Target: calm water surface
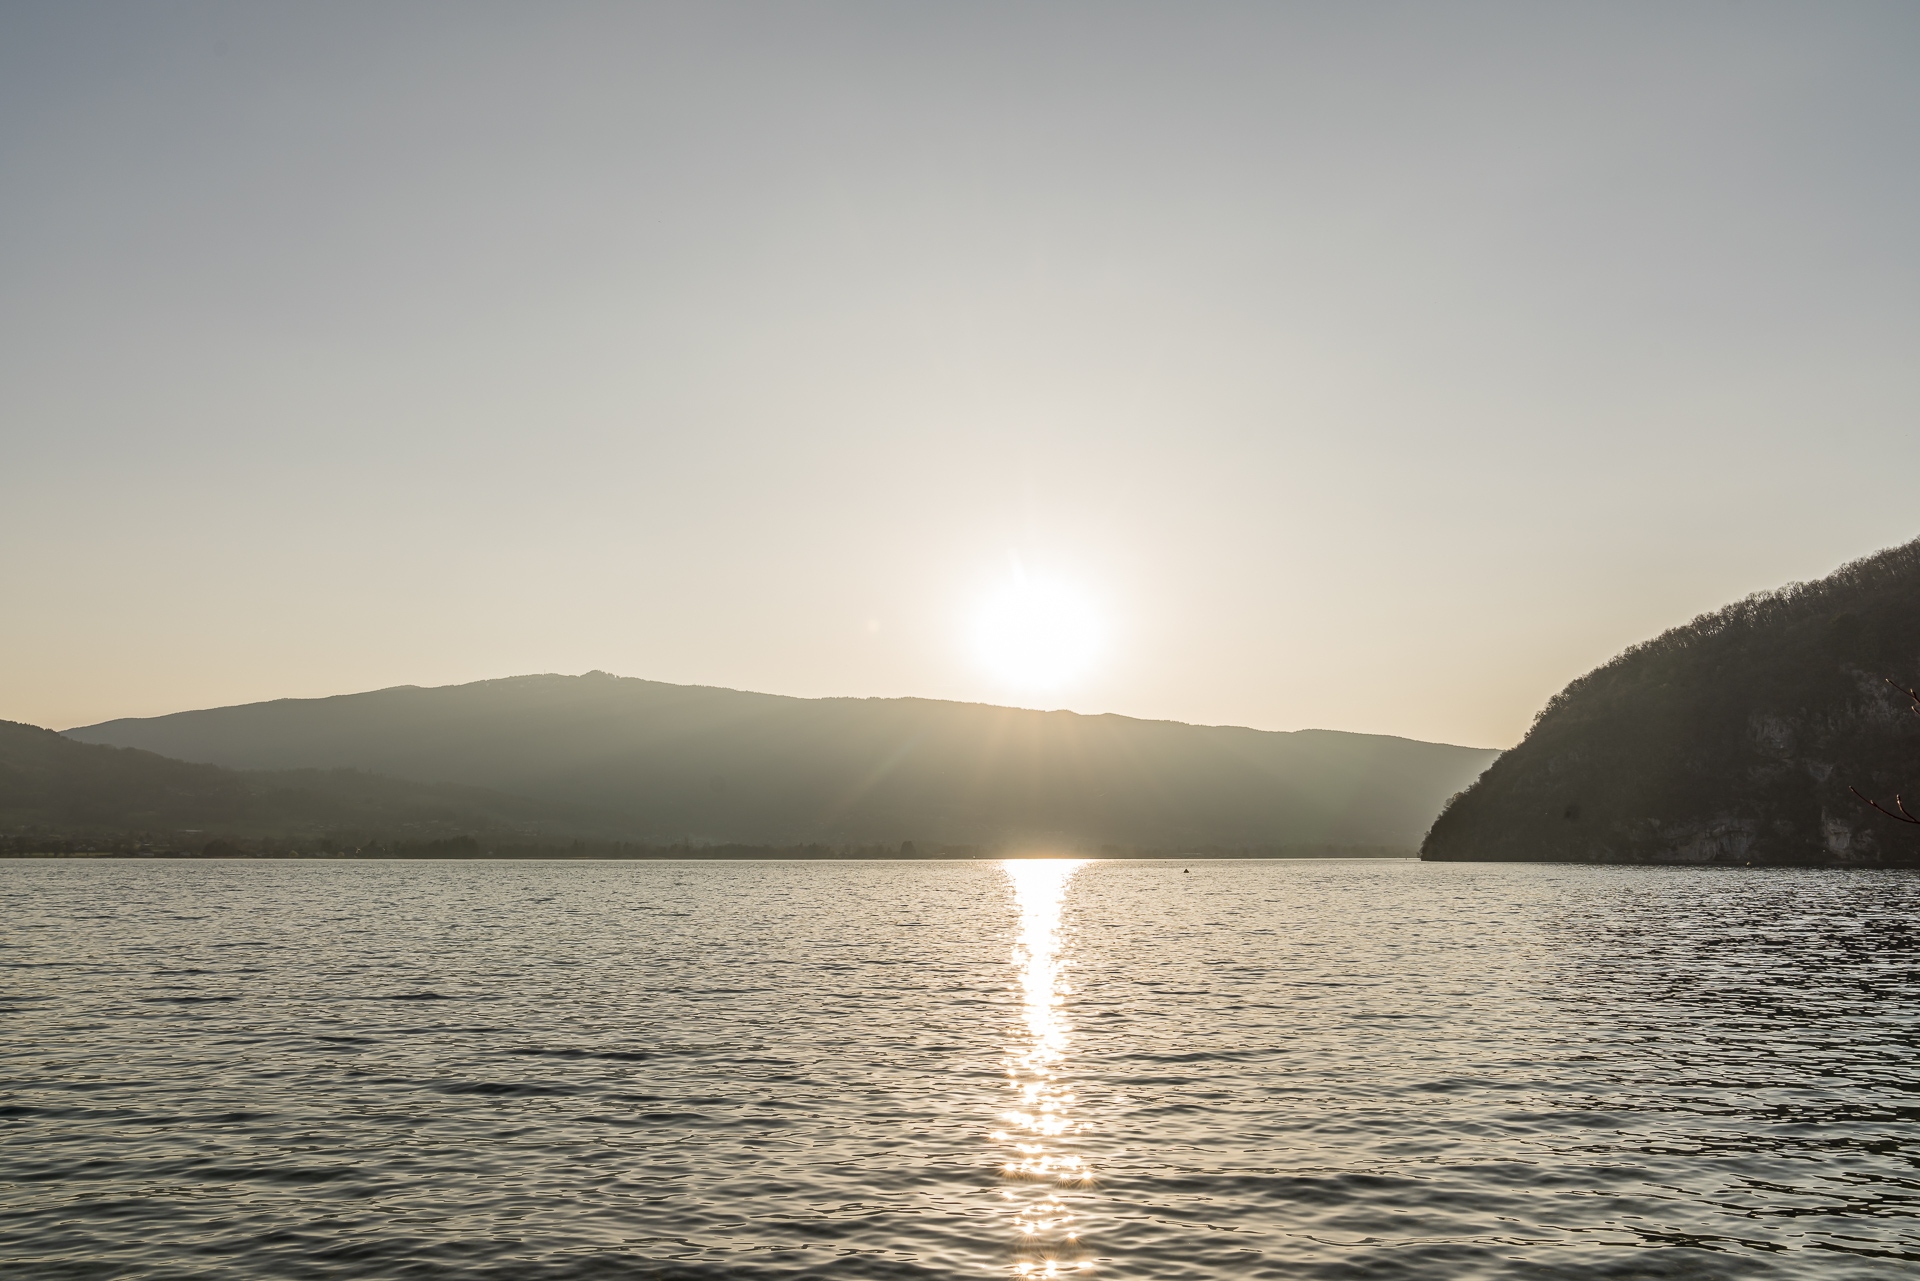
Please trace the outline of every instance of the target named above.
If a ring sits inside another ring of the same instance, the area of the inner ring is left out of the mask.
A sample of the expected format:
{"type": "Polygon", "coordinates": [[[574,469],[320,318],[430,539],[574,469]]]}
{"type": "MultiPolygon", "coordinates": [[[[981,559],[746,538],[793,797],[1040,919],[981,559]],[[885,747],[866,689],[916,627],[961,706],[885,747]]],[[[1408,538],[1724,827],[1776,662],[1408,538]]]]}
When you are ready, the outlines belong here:
{"type": "Polygon", "coordinates": [[[1393,861],[908,863],[231,863],[33,860],[0,862],[0,1271],[17,1278],[1013,1278],[1872,1278],[1920,1275],[1919,879],[1906,873],[1422,864],[1393,861]]]}

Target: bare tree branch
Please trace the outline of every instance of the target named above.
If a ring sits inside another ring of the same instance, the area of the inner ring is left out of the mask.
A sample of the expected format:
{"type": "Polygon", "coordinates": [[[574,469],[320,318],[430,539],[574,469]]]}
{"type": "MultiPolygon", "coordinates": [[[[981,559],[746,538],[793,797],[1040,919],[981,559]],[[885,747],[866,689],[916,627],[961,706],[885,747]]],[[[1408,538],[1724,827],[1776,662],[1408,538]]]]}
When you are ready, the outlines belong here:
{"type": "MultiPolygon", "coordinates": [[[[1876,811],[1899,822],[1920,826],[1920,818],[1913,815],[1904,804],[1901,794],[1896,794],[1894,802],[1897,813],[1882,806],[1850,785],[1848,790],[1876,811]]],[[[1913,688],[1903,688],[1888,678],[1883,678],[1888,685],[1905,694],[1912,704],[1911,710],[1920,716],[1920,693],[1913,688]]]]}
{"type": "Polygon", "coordinates": [[[1896,684],[1889,678],[1883,678],[1887,684],[1907,695],[1914,705],[1913,710],[1920,715],[1920,693],[1911,688],[1904,689],[1896,684]]]}
{"type": "Polygon", "coordinates": [[[1848,790],[1876,811],[1899,822],[1920,825],[1920,819],[1913,816],[1907,811],[1899,796],[1896,794],[1895,803],[1900,812],[1896,813],[1886,809],[1851,785],[1848,790]]]}

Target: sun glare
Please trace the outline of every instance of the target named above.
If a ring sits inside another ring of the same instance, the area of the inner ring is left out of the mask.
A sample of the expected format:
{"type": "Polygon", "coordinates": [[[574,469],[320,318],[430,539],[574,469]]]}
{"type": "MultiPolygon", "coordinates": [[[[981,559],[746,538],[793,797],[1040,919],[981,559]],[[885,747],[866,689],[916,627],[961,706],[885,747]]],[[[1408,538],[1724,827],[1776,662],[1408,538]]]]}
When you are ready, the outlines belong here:
{"type": "Polygon", "coordinates": [[[1009,1201],[1022,1255],[1014,1270],[1021,1275],[1056,1276],[1061,1267],[1089,1266],[1060,1256],[1077,1252],[1079,1209],[1098,1179],[1087,1157],[1091,1124],[1075,1116],[1079,1098],[1069,1060],[1072,1029],[1067,1010],[1070,937],[1061,917],[1069,881],[1088,860],[1012,858],[1001,864],[1012,885],[1020,915],[1019,938],[1010,955],[1022,995],[1024,1035],[1016,1034],[1002,1063],[1011,1097],[997,1119],[1003,1124],[988,1137],[1004,1146],[999,1158],[1003,1199],[1009,1201]]]}
{"type": "Polygon", "coordinates": [[[974,640],[980,663],[1000,680],[1022,689],[1053,691],[1083,675],[1098,657],[1105,637],[1098,616],[1084,594],[1067,585],[1022,575],[986,601],[976,620],[974,640]]]}

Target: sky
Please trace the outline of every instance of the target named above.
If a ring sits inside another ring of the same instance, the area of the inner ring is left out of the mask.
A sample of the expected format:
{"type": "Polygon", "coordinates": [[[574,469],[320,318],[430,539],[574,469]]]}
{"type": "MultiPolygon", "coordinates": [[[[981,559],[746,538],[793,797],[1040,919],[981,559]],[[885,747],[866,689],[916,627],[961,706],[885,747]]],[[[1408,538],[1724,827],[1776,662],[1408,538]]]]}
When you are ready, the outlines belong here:
{"type": "Polygon", "coordinates": [[[1278,729],[1321,727],[1504,748],[1555,690],[1627,646],[1720,605],[1920,536],[1920,7],[1900,3],[1394,4],[99,4],[8,2],[0,23],[0,717],[59,728],[202,706],[583,670],[806,696],[922,696],[1278,729]]]}

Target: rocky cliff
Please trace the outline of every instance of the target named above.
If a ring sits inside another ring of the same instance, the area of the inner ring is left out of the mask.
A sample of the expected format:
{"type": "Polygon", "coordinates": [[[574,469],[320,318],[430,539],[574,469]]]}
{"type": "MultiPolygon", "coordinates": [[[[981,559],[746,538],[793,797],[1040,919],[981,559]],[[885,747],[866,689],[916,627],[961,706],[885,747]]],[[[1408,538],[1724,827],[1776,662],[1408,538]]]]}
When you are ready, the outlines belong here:
{"type": "Polygon", "coordinates": [[[1571,684],[1543,708],[1526,738],[1447,805],[1422,844],[1424,859],[1828,865],[1920,865],[1920,829],[1876,814],[1849,787],[1889,806],[1898,792],[1920,813],[1920,717],[1902,688],[1920,684],[1920,544],[1919,540],[1845,566],[1827,578],[1749,597],[1635,647],[1571,684]]]}

